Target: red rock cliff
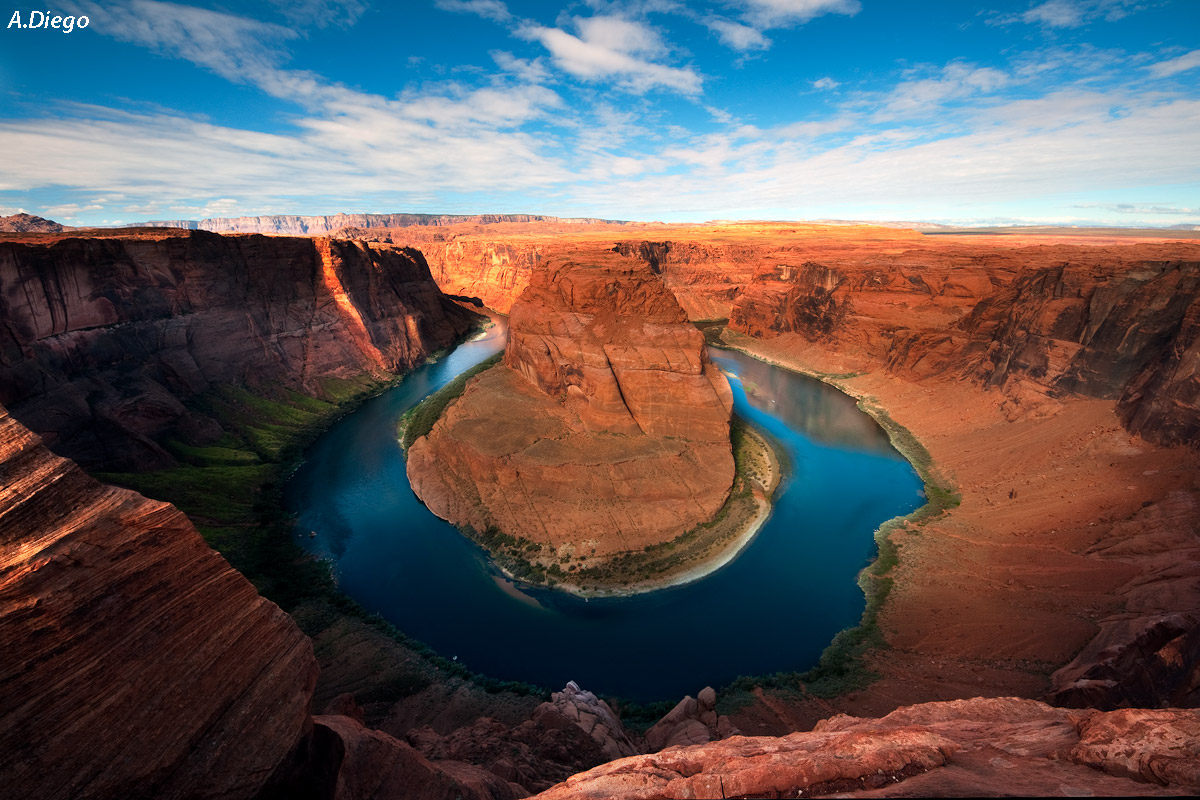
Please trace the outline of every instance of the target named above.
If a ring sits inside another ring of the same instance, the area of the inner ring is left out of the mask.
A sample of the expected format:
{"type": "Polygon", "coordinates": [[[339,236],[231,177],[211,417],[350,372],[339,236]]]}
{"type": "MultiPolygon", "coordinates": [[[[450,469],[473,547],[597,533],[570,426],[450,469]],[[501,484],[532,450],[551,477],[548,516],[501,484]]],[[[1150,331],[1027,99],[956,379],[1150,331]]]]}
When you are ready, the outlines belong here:
{"type": "Polygon", "coordinates": [[[0,401],[58,452],[89,465],[128,470],[161,467],[173,462],[158,442],[171,435],[197,445],[221,436],[219,422],[191,413],[182,402],[222,383],[245,385],[279,384],[321,395],[323,378],[408,369],[468,330],[474,317],[440,294],[419,251],[327,239],[297,239],[256,236],[226,237],[207,233],[121,231],[82,238],[24,236],[0,244],[0,401]]]}
{"type": "Polygon", "coordinates": [[[252,797],[310,729],[310,702],[318,674],[310,642],[278,607],[259,596],[252,585],[206,545],[186,517],[171,506],[95,482],[69,461],[54,456],[0,406],[0,691],[0,783],[8,796],[25,798],[252,797]]]}

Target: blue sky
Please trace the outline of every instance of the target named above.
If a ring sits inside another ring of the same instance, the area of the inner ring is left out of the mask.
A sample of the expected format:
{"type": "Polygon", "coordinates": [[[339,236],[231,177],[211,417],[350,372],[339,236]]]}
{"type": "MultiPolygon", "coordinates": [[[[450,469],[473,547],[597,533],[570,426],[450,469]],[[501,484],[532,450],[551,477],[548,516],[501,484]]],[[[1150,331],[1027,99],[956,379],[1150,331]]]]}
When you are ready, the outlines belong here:
{"type": "MultiPolygon", "coordinates": [[[[89,25],[69,31],[11,26],[0,30],[0,214],[22,209],[75,225],[276,213],[318,214],[342,211],[520,212],[646,220],[805,219],[921,220],[964,223],[1200,224],[1200,0],[1041,0],[913,3],[896,0],[733,0],[693,4],[664,0],[586,0],[558,5],[490,0],[440,0],[387,4],[358,0],[263,0],[259,2],[178,4],[139,0],[99,3],[62,0],[50,15],[87,15],[89,25]]],[[[12,6],[0,22],[31,21],[29,6],[12,6]]]]}

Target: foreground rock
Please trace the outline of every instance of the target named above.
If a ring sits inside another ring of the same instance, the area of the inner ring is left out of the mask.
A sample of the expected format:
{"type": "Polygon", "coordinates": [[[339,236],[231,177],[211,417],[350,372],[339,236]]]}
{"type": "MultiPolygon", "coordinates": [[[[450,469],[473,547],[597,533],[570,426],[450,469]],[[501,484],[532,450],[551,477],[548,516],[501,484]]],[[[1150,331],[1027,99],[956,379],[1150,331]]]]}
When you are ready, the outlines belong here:
{"type": "Polygon", "coordinates": [[[535,543],[531,550],[552,564],[601,559],[667,541],[712,518],[725,502],[734,478],[729,434],[732,395],[726,379],[708,359],[701,336],[660,281],[647,269],[614,258],[595,265],[565,264],[540,272],[512,311],[505,363],[474,378],[426,437],[416,440],[408,454],[408,474],[415,492],[439,516],[477,531],[492,529],[535,543]]]}
{"type": "Polygon", "coordinates": [[[537,796],[543,800],[622,797],[637,800],[706,797],[791,797],[838,793],[872,796],[1072,795],[1151,795],[1196,793],[1200,788],[1200,712],[1132,710],[1113,712],[1067,711],[1024,699],[978,699],[904,707],[879,720],[837,716],[819,723],[813,731],[778,737],[737,737],[704,745],[670,748],[657,754],[621,759],[577,776],[537,796]]]}
{"type": "Polygon", "coordinates": [[[95,482],[72,463],[48,453],[37,438],[0,408],[0,782],[8,796],[25,798],[252,797],[310,730],[309,709],[318,671],[311,644],[290,619],[206,545],[189,521],[174,507],[95,482]]]}
{"type": "Polygon", "coordinates": [[[326,398],[328,383],[369,373],[383,377],[413,367],[469,330],[478,318],[441,295],[419,252],[389,246],[320,239],[219,235],[201,232],[126,230],[0,236],[0,392],[0,402],[56,451],[90,467],[133,472],[175,465],[164,445],[173,440],[188,446],[207,446],[222,437],[221,419],[201,413],[190,400],[223,385],[249,386],[265,394],[291,389],[326,398]]]}
{"type": "Polygon", "coordinates": [[[739,733],[727,717],[718,715],[716,709],[716,694],[712,687],[705,687],[695,699],[687,695],[667,715],[648,730],[645,737],[647,751],[655,752],[669,747],[698,744],[728,738],[739,733]]]}

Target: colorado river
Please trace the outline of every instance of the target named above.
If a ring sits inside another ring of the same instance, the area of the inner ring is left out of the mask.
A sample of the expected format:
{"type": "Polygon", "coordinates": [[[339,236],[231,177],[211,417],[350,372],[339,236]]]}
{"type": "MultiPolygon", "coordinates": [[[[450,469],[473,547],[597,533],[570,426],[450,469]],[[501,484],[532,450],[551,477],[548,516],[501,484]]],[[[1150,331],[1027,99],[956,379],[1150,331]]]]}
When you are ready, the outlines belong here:
{"type": "Polygon", "coordinates": [[[857,623],[865,604],[855,576],[874,556],[873,532],[884,520],[910,512],[924,503],[921,481],[872,419],[859,410],[852,399],[825,384],[729,351],[712,351],[713,359],[731,376],[736,412],[775,438],[787,463],[772,515],[751,544],[730,565],[695,583],[629,598],[585,600],[550,590],[520,590],[491,570],[481,550],[425,508],[410,490],[395,427],[404,411],[466,369],[503,349],[503,330],[497,327],[486,340],[464,344],[442,360],[415,370],[404,381],[337,423],[312,446],[286,490],[286,504],[297,516],[297,538],[310,552],[331,561],[341,589],[370,611],[379,613],[401,630],[473,670],[504,680],[520,680],[559,689],[570,679],[595,692],[643,700],[674,700],[708,685],[721,686],[737,676],[811,668],[837,631],[857,623]]]}

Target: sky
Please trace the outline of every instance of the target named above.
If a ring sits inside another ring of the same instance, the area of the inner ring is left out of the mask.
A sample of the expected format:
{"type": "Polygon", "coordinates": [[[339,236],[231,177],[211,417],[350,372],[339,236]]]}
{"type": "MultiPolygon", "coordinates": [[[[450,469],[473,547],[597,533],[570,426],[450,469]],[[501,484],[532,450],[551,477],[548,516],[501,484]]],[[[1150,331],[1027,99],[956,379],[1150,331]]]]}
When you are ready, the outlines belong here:
{"type": "Polygon", "coordinates": [[[965,224],[1200,225],[1200,0],[1052,0],[917,2],[901,0],[583,0],[571,3],[434,0],[387,4],[361,0],[263,0],[233,3],[53,0],[44,18],[75,16],[74,28],[44,26],[29,5],[0,10],[0,131],[0,215],[23,210],[75,225],[266,214],[328,214],[340,212],[521,213],[682,222],[722,219],[903,220],[965,224]]]}

